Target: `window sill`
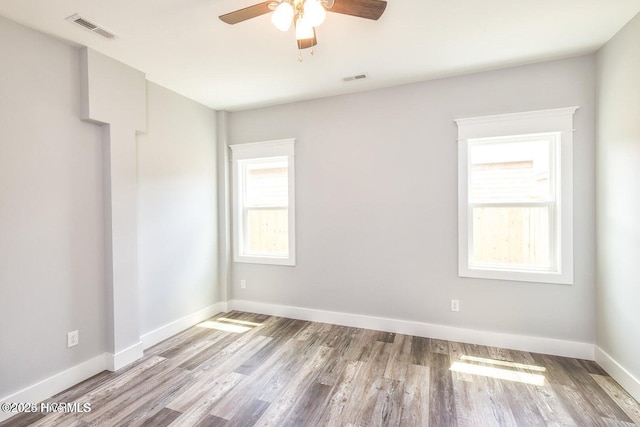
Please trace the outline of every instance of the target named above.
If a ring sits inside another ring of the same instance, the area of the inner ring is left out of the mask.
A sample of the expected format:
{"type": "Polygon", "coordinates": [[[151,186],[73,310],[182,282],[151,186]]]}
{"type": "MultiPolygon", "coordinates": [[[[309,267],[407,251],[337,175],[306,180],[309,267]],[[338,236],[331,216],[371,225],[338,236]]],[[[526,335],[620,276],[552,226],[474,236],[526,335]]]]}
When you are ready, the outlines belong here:
{"type": "Polygon", "coordinates": [[[285,257],[277,257],[255,256],[248,256],[236,255],[234,258],[234,262],[239,263],[260,264],[269,265],[296,266],[294,257],[283,258],[285,257]]]}
{"type": "Polygon", "coordinates": [[[540,283],[573,285],[573,276],[572,272],[565,273],[545,272],[536,272],[505,270],[497,270],[460,267],[459,272],[459,277],[488,279],[512,281],[516,281],[540,283]]]}

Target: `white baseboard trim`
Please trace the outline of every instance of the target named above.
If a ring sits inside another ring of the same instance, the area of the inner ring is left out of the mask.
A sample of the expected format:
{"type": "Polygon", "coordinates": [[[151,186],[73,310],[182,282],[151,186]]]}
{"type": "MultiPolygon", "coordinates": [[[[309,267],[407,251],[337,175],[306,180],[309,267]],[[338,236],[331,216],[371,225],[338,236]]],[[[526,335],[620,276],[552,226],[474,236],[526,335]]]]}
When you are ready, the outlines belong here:
{"type": "Polygon", "coordinates": [[[220,302],[215,304],[211,305],[191,314],[167,324],[141,336],[141,341],[144,349],[147,349],[193,326],[198,323],[207,319],[218,313],[227,311],[227,302],[220,302]]]}
{"type": "Polygon", "coordinates": [[[614,359],[600,347],[596,345],[595,350],[595,361],[615,380],[637,401],[640,401],[640,380],[638,379],[631,373],[614,359]]]}
{"type": "Polygon", "coordinates": [[[107,369],[114,372],[131,363],[143,357],[143,345],[141,341],[115,354],[110,353],[106,353],[107,369]]]}
{"type": "MultiPolygon", "coordinates": [[[[37,403],[42,401],[105,370],[107,366],[107,353],[104,353],[61,372],[8,396],[1,399],[0,403],[37,403]]],[[[11,417],[18,413],[10,413],[0,412],[0,422],[11,417]]]]}
{"type": "Polygon", "coordinates": [[[541,337],[510,334],[410,321],[337,312],[271,304],[244,300],[230,300],[229,309],[326,323],[398,333],[417,336],[505,348],[523,351],[584,359],[594,360],[594,344],[541,337]]]}

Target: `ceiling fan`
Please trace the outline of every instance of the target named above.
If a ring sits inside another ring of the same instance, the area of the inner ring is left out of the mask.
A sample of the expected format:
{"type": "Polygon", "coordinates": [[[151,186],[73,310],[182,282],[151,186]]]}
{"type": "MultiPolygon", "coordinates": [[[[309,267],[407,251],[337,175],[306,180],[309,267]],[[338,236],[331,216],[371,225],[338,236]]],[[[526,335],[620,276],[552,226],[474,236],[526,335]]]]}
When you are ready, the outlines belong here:
{"type": "Polygon", "coordinates": [[[292,23],[295,27],[297,44],[299,49],[311,48],[317,44],[315,28],[323,22],[327,11],[374,20],[378,20],[386,9],[387,2],[383,0],[269,0],[222,15],[218,17],[224,22],[231,25],[272,12],[272,21],[275,26],[282,31],[288,31],[292,23]]]}

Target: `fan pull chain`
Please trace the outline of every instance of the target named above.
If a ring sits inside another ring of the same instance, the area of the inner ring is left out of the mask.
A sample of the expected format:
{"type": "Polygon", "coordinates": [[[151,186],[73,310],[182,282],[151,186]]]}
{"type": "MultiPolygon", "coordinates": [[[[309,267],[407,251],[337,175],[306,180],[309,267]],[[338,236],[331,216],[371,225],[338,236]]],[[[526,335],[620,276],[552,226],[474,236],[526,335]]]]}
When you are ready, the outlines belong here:
{"type": "MultiPolygon", "coordinates": [[[[303,62],[304,58],[303,57],[303,49],[299,49],[298,61],[301,62],[303,62]]],[[[310,55],[314,55],[314,49],[312,46],[310,49],[310,55]]]]}

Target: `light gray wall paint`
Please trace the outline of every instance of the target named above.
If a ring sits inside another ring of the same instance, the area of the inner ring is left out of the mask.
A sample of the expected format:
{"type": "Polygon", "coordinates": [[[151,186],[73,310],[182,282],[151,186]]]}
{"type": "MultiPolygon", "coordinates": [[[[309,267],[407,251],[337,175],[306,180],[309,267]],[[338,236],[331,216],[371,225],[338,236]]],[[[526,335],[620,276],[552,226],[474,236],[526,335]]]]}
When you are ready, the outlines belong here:
{"type": "Polygon", "coordinates": [[[147,83],[148,134],[138,136],[138,200],[139,276],[141,332],[146,333],[215,303],[218,299],[217,176],[216,116],[214,111],[184,97],[152,83],[147,83]]]}
{"type": "Polygon", "coordinates": [[[296,207],[297,267],[286,267],[232,263],[232,298],[449,325],[475,329],[593,342],[595,329],[594,166],[595,57],[589,56],[420,83],[382,90],[271,107],[230,114],[230,140],[232,144],[296,137],[296,207]],[[453,119],[580,105],[575,117],[574,159],[575,261],[575,282],[574,286],[459,278],[457,272],[457,129],[453,119]],[[455,314],[449,310],[452,297],[460,300],[461,311],[455,314]],[[238,287],[241,279],[248,281],[246,290],[238,287]]]}
{"type": "Polygon", "coordinates": [[[218,253],[219,271],[218,278],[219,282],[220,300],[226,302],[229,298],[229,294],[231,263],[232,256],[231,251],[231,212],[230,187],[229,183],[230,155],[228,148],[229,140],[229,121],[228,117],[229,113],[225,111],[220,111],[216,113],[217,125],[217,147],[218,161],[217,166],[218,188],[218,230],[219,234],[218,245],[218,253]]]}
{"type": "Polygon", "coordinates": [[[136,354],[123,361],[120,355],[109,365],[111,369],[117,369],[144,355],[140,341],[137,257],[137,188],[136,133],[146,131],[146,81],[144,73],[89,48],[84,48],[80,50],[82,90],[82,119],[103,124],[102,134],[104,210],[105,214],[105,279],[107,299],[107,333],[108,353],[116,355],[127,350],[127,354],[136,354]]]}
{"type": "Polygon", "coordinates": [[[639,14],[611,40],[597,55],[598,138],[597,151],[597,235],[598,247],[597,326],[597,344],[635,377],[640,379],[640,312],[638,308],[640,301],[640,164],[640,17],[639,14]]]}
{"type": "MultiPolygon", "coordinates": [[[[3,59],[0,83],[0,324],[0,398],[13,393],[107,351],[107,293],[105,279],[105,207],[103,201],[103,127],[81,120],[81,63],[78,49],[0,18],[0,55],[3,59]],[[66,349],[66,332],[80,330],[80,346],[66,349]]],[[[217,172],[216,117],[214,111],[156,85],[148,83],[148,134],[138,136],[140,320],[141,333],[145,333],[218,302],[217,265],[217,172]]]]}
{"type": "Polygon", "coordinates": [[[0,18],[0,168],[0,325],[0,398],[45,378],[105,352],[106,348],[104,265],[104,234],[101,127],[80,120],[80,58],[78,49],[0,18]],[[79,329],[80,345],[66,349],[66,333],[79,329]]]}

